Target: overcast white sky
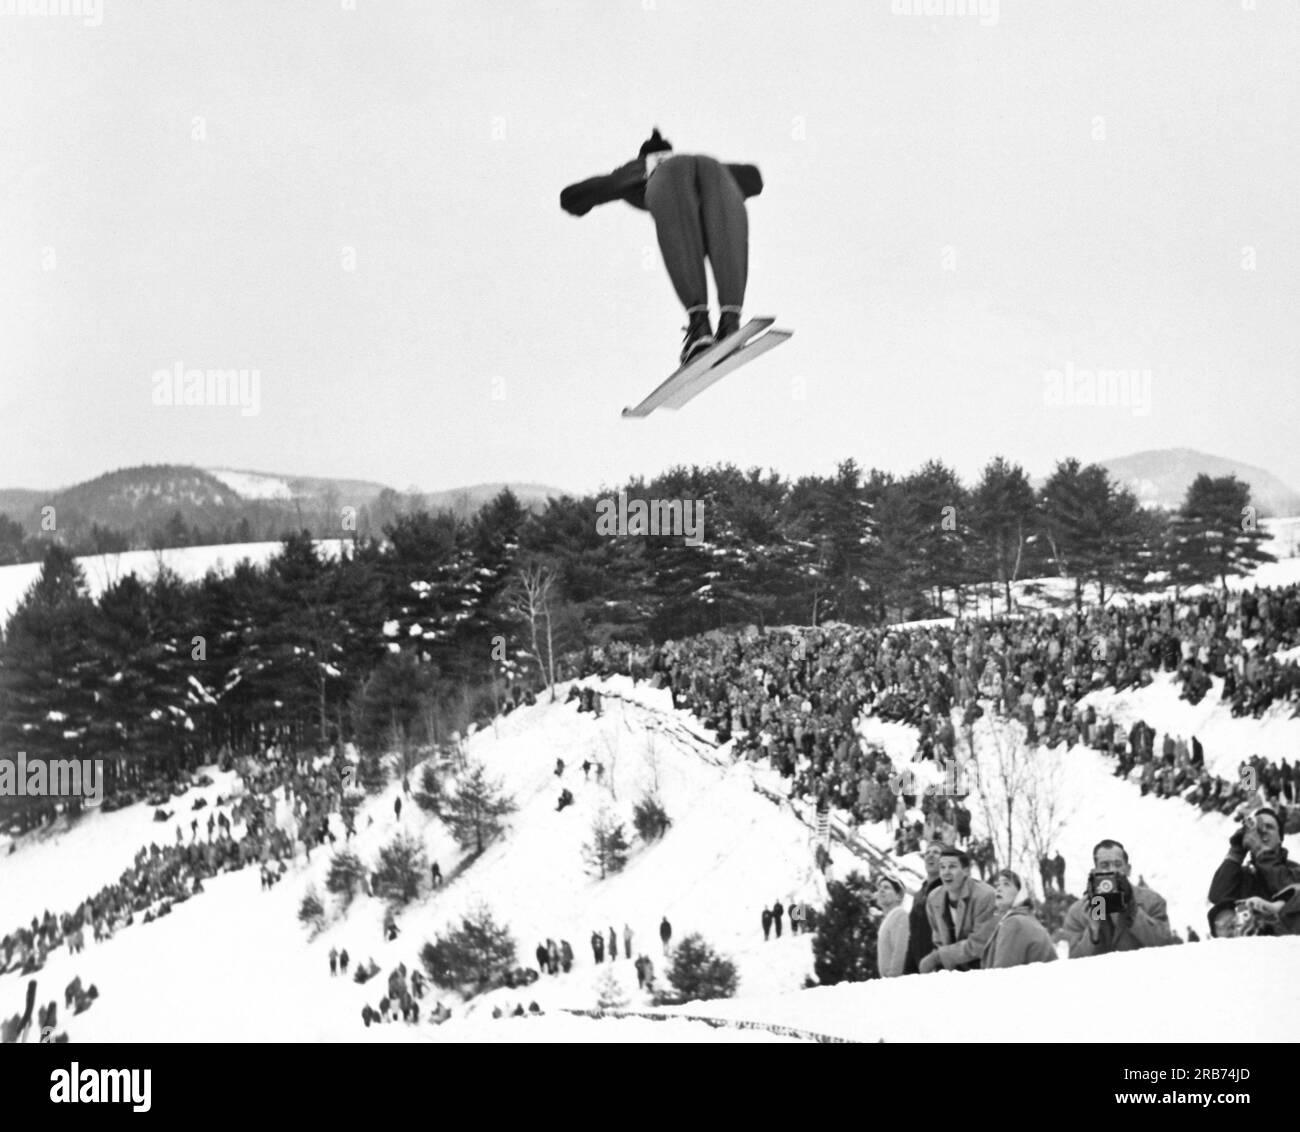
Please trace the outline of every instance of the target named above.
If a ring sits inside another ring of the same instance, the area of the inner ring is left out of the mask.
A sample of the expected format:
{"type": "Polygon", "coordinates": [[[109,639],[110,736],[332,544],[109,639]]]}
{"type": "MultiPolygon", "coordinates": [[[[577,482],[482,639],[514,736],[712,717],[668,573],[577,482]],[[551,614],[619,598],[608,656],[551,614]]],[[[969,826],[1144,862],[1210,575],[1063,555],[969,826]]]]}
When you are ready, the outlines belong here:
{"type": "Polygon", "coordinates": [[[986,15],[913,15],[902,0],[354,0],[200,0],[176,5],[105,0],[98,26],[75,16],[0,15],[0,485],[55,488],[138,462],[170,462],[369,479],[430,489],[508,478],[580,490],[680,463],[726,460],[798,474],[829,471],[844,456],[902,473],[938,456],[969,478],[999,451],[1041,475],[1063,454],[1094,460],[1148,448],[1187,446],[1258,463],[1300,487],[1296,343],[1300,340],[1300,6],[1289,0],[1001,1],[986,15]],[[651,218],[618,202],[575,220],[557,207],[562,186],[629,160],[655,124],[678,149],[759,165],[767,188],[751,203],[750,314],[774,314],[795,338],[682,409],[628,422],[618,416],[673,370],[684,319],[659,261],[651,218]],[[258,369],[261,411],[153,405],[153,373],[173,366],[258,369]],[[1046,404],[1045,371],[1150,370],[1150,409],[1046,404]]]}

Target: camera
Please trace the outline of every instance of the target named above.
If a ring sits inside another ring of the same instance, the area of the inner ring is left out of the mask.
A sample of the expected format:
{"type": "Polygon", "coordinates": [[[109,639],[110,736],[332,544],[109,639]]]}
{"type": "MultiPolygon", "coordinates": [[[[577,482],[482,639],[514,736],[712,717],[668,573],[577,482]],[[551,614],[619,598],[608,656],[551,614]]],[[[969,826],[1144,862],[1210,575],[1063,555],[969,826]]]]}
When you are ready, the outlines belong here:
{"type": "Polygon", "coordinates": [[[1235,905],[1235,932],[1237,936],[1255,935],[1260,928],[1254,911],[1245,900],[1238,900],[1235,905]]]}
{"type": "Polygon", "coordinates": [[[1125,899],[1121,884],[1122,874],[1112,871],[1094,871],[1089,878],[1089,894],[1094,897],[1100,896],[1103,900],[1106,912],[1112,914],[1124,909],[1125,899]]]}

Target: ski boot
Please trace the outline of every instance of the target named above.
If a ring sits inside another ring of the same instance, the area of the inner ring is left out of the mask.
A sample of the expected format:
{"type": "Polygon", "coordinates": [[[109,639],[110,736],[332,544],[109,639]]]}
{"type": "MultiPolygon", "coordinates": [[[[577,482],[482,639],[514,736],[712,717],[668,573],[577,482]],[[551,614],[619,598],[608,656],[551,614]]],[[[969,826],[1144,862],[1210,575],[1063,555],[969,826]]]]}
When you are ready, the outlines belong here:
{"type": "Polygon", "coordinates": [[[689,324],[685,331],[685,338],[680,357],[681,363],[684,366],[700,353],[713,345],[715,341],[707,308],[693,308],[689,313],[689,324]]]}
{"type": "Polygon", "coordinates": [[[738,332],[741,326],[740,315],[740,307],[728,307],[721,308],[715,340],[720,342],[738,332]]]}

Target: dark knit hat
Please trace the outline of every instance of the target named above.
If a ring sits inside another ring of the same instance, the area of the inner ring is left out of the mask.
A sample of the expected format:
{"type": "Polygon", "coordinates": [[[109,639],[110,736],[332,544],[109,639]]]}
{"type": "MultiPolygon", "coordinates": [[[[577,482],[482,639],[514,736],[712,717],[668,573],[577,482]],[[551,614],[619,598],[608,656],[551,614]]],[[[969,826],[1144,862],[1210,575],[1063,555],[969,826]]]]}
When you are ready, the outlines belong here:
{"type": "Polygon", "coordinates": [[[1210,908],[1207,914],[1207,919],[1211,938],[1213,938],[1216,918],[1225,910],[1235,910],[1236,900],[1226,899],[1217,902],[1210,908]]]}
{"type": "Polygon", "coordinates": [[[1261,814],[1267,814],[1273,817],[1278,826],[1280,832],[1284,833],[1285,829],[1283,818],[1273,806],[1265,805],[1257,808],[1251,812],[1250,816],[1255,819],[1261,814]]]}
{"type": "Polygon", "coordinates": [[[639,157],[643,158],[650,153],[673,150],[671,143],[662,138],[657,127],[655,127],[650,137],[640,146],[639,157]]]}

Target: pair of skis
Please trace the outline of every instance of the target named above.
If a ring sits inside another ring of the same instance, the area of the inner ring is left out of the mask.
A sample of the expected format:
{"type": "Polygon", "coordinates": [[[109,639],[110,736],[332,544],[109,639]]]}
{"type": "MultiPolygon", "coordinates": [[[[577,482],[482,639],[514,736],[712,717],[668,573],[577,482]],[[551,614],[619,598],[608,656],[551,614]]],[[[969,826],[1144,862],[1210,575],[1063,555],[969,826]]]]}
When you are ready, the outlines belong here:
{"type": "Polygon", "coordinates": [[[790,338],[792,331],[772,329],[775,318],[756,318],[751,320],[736,333],[707,348],[672,374],[636,407],[623,409],[622,417],[644,418],[658,408],[679,409],[726,375],[790,338]]]}

